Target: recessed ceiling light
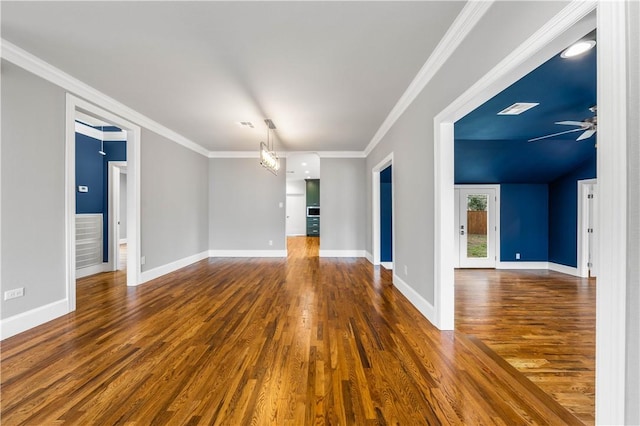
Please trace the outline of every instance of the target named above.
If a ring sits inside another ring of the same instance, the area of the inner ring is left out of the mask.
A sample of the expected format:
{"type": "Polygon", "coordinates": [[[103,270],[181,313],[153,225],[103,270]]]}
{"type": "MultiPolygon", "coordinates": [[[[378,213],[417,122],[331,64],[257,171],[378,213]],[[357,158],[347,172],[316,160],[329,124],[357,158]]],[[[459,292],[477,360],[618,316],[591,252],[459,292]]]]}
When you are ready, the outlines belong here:
{"type": "Polygon", "coordinates": [[[569,58],[577,56],[582,54],[593,48],[596,44],[596,40],[582,40],[572,45],[561,53],[561,58],[569,58]]]}
{"type": "Polygon", "coordinates": [[[307,170],[304,172],[307,174],[311,173],[307,170]]]}
{"type": "Polygon", "coordinates": [[[538,103],[533,103],[519,102],[512,105],[497,113],[497,115],[518,115],[540,104],[538,103]]]}
{"type": "Polygon", "coordinates": [[[303,166],[307,166],[307,164],[308,163],[304,162],[300,164],[303,166]]]}

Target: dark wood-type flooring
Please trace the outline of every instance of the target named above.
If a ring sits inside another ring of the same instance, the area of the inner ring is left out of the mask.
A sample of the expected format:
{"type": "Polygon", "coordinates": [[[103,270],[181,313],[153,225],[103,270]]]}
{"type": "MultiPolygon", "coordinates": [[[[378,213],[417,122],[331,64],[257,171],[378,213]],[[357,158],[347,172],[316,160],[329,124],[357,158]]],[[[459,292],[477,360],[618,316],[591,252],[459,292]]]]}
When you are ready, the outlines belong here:
{"type": "Polygon", "coordinates": [[[425,425],[448,424],[581,424],[579,420],[477,338],[459,331],[440,332],[428,323],[391,284],[391,273],[360,259],[318,259],[317,239],[290,239],[289,259],[207,259],[135,288],[126,288],[123,272],[101,274],[77,281],[77,311],[1,342],[1,425],[95,424],[100,425],[123,424],[183,425],[210,424],[244,425],[379,424],[425,425]]]}

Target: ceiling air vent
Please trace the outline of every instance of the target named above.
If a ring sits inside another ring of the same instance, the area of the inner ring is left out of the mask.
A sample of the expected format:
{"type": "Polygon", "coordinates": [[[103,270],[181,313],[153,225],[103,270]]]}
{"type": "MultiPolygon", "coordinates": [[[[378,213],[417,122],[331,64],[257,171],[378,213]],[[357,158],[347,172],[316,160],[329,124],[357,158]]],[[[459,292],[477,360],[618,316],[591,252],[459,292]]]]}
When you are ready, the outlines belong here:
{"type": "Polygon", "coordinates": [[[242,127],[253,128],[254,128],[254,126],[251,122],[247,121],[240,121],[242,122],[238,122],[238,125],[242,127]]]}
{"type": "Polygon", "coordinates": [[[497,113],[497,115],[518,115],[540,104],[538,103],[528,103],[522,102],[520,103],[515,103],[512,105],[497,113]]]}

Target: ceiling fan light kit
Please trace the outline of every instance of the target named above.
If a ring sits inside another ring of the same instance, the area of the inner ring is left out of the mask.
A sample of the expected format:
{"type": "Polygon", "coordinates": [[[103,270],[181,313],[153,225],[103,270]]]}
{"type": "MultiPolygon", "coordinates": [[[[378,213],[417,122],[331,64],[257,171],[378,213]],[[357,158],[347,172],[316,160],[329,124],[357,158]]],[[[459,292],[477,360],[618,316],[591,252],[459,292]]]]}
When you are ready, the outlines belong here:
{"type": "MultiPolygon", "coordinates": [[[[597,114],[592,117],[579,121],[570,121],[572,120],[555,122],[555,124],[560,125],[578,126],[578,128],[529,139],[528,141],[532,142],[574,132],[584,132],[575,141],[579,141],[587,139],[596,134],[597,130],[597,114]]],[[[590,111],[596,114],[597,110],[597,105],[589,108],[590,111]]]]}

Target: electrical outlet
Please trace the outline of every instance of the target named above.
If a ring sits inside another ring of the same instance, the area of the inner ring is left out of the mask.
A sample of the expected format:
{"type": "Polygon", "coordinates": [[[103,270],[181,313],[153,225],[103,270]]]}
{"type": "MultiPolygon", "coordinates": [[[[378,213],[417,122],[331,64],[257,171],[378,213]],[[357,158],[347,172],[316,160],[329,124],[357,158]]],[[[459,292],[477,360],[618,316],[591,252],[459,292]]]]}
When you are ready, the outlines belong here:
{"type": "Polygon", "coordinates": [[[520,260],[521,256],[520,253],[516,253],[515,255],[515,259],[518,260],[520,260]]]}
{"type": "Polygon", "coordinates": [[[141,265],[145,265],[146,261],[146,256],[141,256],[141,262],[140,260],[141,265]]]}
{"type": "Polygon", "coordinates": [[[20,288],[13,289],[11,290],[5,291],[4,296],[4,301],[24,296],[24,288],[22,287],[20,288]]]}
{"type": "Polygon", "coordinates": [[[273,241],[271,240],[268,241],[269,246],[273,246],[273,241]]]}
{"type": "Polygon", "coordinates": [[[408,274],[408,269],[407,265],[404,265],[404,273],[406,277],[408,274]]]}

